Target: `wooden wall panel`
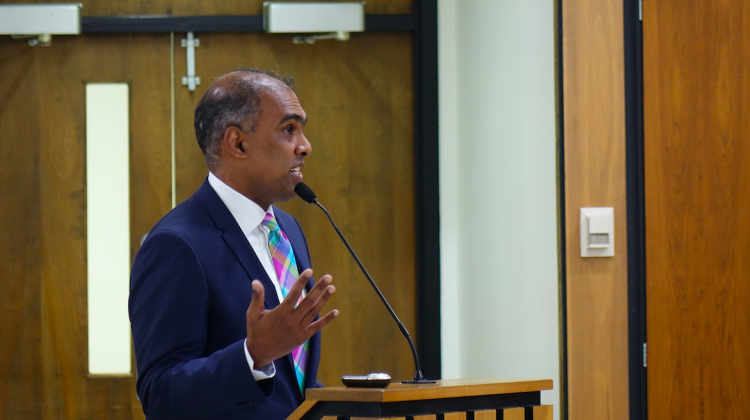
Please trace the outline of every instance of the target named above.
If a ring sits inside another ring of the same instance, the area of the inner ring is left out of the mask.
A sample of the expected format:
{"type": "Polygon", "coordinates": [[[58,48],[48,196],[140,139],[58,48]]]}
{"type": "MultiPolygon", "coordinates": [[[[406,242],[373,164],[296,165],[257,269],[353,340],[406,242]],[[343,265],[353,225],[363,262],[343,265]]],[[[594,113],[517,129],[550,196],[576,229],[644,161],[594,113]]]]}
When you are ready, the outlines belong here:
{"type": "Polygon", "coordinates": [[[698,2],[687,7],[669,2],[644,2],[644,84],[647,268],[648,394],[650,419],[700,418],[705,419],[750,419],[750,203],[750,126],[747,110],[750,105],[750,7],[742,0],[729,0],[721,2],[698,2]]]}
{"type": "Polygon", "coordinates": [[[35,78],[39,68],[36,53],[23,43],[13,43],[8,39],[1,39],[0,44],[0,336],[0,418],[12,418],[22,416],[29,418],[41,418],[41,405],[18,405],[14,401],[37,401],[42,399],[42,369],[39,363],[41,332],[41,258],[40,254],[39,151],[40,126],[31,122],[39,121],[38,87],[35,78]],[[16,63],[12,68],[3,64],[9,62],[16,63]],[[38,363],[27,363],[31,359],[38,363]]]}
{"type": "MultiPolygon", "coordinates": [[[[233,0],[211,1],[185,0],[120,0],[116,1],[106,0],[80,0],[83,5],[82,16],[105,16],[150,14],[184,16],[207,15],[261,15],[264,0],[233,0]]],[[[412,7],[412,0],[367,0],[365,5],[367,14],[410,14],[412,7]]],[[[49,0],[19,0],[12,3],[49,3],[49,0]]],[[[325,0],[329,1],[353,1],[351,0],[325,0]]]]}
{"type": "Polygon", "coordinates": [[[533,407],[533,420],[553,420],[553,405],[542,405],[540,406],[533,407]]]}
{"type": "Polygon", "coordinates": [[[627,276],[624,91],[623,21],[622,1],[563,0],[562,4],[564,129],[565,171],[565,188],[567,291],[568,412],[570,420],[628,420],[627,276]],[[581,207],[614,207],[615,221],[615,256],[611,258],[580,258],[579,230],[579,212],[581,207]]]}
{"type": "Polygon", "coordinates": [[[127,82],[131,90],[131,147],[137,149],[131,156],[131,248],[136,250],[140,235],[153,225],[170,207],[169,137],[169,36],[138,35],[94,38],[74,37],[54,37],[52,47],[31,49],[26,43],[3,38],[0,43],[3,56],[0,78],[9,82],[0,87],[0,95],[7,99],[0,121],[2,128],[2,166],[9,190],[3,192],[3,223],[9,224],[6,232],[16,237],[0,243],[0,258],[14,257],[7,262],[8,276],[3,275],[3,289],[8,286],[12,319],[3,319],[0,359],[0,369],[6,369],[10,375],[0,377],[0,416],[16,419],[117,419],[144,418],[139,404],[134,404],[135,376],[107,377],[88,375],[87,326],[85,123],[85,82],[127,82]],[[19,88],[25,89],[20,96],[15,92],[19,88]]]}
{"type": "Polygon", "coordinates": [[[503,410],[503,420],[525,420],[525,408],[511,408],[503,410]]]}
{"type": "Polygon", "coordinates": [[[474,420],[496,420],[497,418],[497,414],[496,410],[486,410],[482,411],[478,411],[474,412],[474,420]]]}
{"type": "MultiPolygon", "coordinates": [[[[408,33],[356,34],[347,42],[319,42],[313,45],[293,45],[290,36],[273,36],[261,34],[200,34],[201,46],[197,49],[196,70],[204,83],[193,93],[178,85],[176,114],[178,203],[190,196],[204,180],[207,172],[193,129],[194,108],[214,78],[228,71],[242,67],[273,69],[296,78],[296,92],[309,118],[305,131],[313,149],[303,169],[304,178],[330,212],[412,335],[416,336],[416,307],[414,220],[414,172],[412,66],[412,39],[408,33]]],[[[396,380],[413,378],[414,368],[409,346],[319,208],[295,199],[280,206],[298,218],[307,236],[316,277],[330,273],[338,290],[328,307],[340,309],[341,315],[324,330],[320,380],[328,386],[339,385],[343,374],[364,374],[375,371],[386,371],[396,380]]],[[[185,52],[176,38],[176,75],[185,73],[185,52]]]]}
{"type": "MultiPolygon", "coordinates": [[[[471,417],[475,420],[494,420],[498,419],[505,420],[524,420],[528,418],[526,408],[520,407],[515,408],[509,408],[502,410],[490,410],[470,412],[455,412],[442,414],[442,418],[446,420],[464,420],[471,417]]],[[[553,406],[549,405],[538,406],[530,407],[532,420],[553,420],[553,406]]],[[[439,416],[435,415],[429,415],[425,416],[414,416],[413,420],[434,420],[439,416]]],[[[323,417],[323,420],[336,420],[336,417],[323,417]]],[[[362,418],[352,418],[352,420],[366,420],[362,418]]],[[[405,418],[394,418],[391,420],[402,420],[405,418]]]]}

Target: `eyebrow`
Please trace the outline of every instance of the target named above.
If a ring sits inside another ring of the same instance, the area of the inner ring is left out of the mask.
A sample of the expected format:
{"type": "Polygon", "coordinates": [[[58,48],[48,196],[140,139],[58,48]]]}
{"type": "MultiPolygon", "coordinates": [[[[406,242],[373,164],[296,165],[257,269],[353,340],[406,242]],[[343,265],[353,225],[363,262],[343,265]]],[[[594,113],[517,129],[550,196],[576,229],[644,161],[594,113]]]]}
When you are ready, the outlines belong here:
{"type": "Polygon", "coordinates": [[[294,120],[300,122],[303,126],[303,128],[306,124],[307,120],[307,118],[303,119],[301,115],[292,113],[294,114],[286,114],[281,120],[279,124],[280,125],[281,125],[290,120],[294,120]]]}

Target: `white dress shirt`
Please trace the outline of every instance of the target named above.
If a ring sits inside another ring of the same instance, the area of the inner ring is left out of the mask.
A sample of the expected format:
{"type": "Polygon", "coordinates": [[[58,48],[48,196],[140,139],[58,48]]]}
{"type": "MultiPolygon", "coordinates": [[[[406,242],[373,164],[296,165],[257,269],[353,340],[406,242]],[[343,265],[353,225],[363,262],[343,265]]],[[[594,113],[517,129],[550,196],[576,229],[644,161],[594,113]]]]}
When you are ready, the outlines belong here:
{"type": "MultiPolygon", "coordinates": [[[[265,211],[257,204],[227,185],[213,174],[209,173],[208,182],[229,210],[253,249],[274,286],[279,302],[283,301],[283,297],[268,244],[269,230],[261,224],[267,212],[273,214],[272,205],[265,211]]],[[[267,379],[275,375],[275,367],[272,362],[258,370],[253,369],[254,363],[245,344],[245,355],[249,366],[256,381],[267,379]]]]}

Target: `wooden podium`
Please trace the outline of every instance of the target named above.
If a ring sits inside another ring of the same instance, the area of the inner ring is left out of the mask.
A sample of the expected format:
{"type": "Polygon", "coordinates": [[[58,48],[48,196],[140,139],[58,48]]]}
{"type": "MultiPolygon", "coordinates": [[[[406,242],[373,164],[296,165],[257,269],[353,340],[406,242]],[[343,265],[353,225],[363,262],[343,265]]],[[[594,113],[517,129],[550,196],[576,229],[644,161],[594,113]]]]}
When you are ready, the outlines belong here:
{"type": "Polygon", "coordinates": [[[398,418],[411,420],[552,420],[552,405],[540,406],[541,390],[552,390],[552,380],[457,379],[439,381],[435,384],[411,385],[396,383],[381,389],[335,387],[311,389],[306,391],[306,401],[286,420],[304,420],[366,418],[382,419],[387,418],[398,418]]]}

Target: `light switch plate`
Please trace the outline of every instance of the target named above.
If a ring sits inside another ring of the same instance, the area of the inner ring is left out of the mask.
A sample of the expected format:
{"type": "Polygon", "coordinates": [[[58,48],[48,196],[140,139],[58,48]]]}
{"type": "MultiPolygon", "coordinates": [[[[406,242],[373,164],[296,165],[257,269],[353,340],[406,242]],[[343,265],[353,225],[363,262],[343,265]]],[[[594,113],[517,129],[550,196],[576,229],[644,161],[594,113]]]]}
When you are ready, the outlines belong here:
{"type": "Polygon", "coordinates": [[[613,257],[615,240],[614,233],[614,209],[611,207],[589,207],[580,209],[580,244],[582,257],[613,257]]]}

